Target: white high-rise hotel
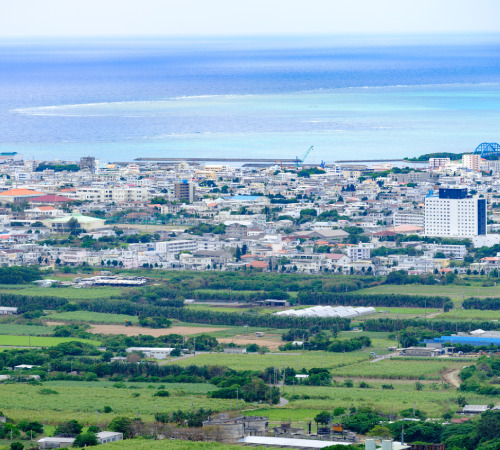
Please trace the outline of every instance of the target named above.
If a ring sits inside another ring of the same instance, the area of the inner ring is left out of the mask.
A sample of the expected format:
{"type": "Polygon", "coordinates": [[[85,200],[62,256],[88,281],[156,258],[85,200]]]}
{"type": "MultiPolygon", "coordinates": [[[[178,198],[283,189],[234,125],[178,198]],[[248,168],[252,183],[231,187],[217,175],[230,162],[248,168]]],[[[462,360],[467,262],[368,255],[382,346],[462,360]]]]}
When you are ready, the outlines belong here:
{"type": "Polygon", "coordinates": [[[430,195],[425,198],[425,235],[430,236],[453,237],[469,237],[486,234],[486,200],[475,197],[467,196],[467,189],[439,189],[439,195],[430,195]]]}

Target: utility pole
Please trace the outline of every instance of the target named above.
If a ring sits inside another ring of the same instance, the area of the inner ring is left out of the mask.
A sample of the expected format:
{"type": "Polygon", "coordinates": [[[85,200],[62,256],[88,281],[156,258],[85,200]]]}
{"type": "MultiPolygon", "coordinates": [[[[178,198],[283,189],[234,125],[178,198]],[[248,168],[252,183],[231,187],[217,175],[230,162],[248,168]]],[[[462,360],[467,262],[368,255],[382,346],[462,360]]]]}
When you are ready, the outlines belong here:
{"type": "Polygon", "coordinates": [[[240,410],[238,409],[238,405],[239,395],[238,388],[236,388],[236,395],[237,393],[236,402],[236,411],[240,410]]]}

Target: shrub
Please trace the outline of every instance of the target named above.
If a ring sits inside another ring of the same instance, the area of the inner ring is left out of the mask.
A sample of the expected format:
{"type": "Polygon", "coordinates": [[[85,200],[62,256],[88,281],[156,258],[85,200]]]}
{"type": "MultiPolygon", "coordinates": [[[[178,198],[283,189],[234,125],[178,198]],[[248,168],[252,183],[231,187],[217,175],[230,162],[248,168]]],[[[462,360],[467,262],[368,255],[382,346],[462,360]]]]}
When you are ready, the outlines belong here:
{"type": "Polygon", "coordinates": [[[169,391],[163,390],[158,390],[154,395],[153,393],[153,397],[169,397],[170,395],[169,391]]]}

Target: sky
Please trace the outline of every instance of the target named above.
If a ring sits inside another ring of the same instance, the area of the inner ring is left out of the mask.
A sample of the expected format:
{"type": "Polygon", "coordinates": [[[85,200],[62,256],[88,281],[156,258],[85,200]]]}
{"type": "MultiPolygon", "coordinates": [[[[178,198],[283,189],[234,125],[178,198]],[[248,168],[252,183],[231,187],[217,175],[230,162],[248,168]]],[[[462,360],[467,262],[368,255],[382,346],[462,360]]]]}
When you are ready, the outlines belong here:
{"type": "Polygon", "coordinates": [[[358,34],[495,33],[500,32],[500,0],[495,0],[5,0],[0,16],[0,37],[7,38],[11,37],[150,36],[210,36],[233,35],[327,34],[348,33],[358,34]]]}

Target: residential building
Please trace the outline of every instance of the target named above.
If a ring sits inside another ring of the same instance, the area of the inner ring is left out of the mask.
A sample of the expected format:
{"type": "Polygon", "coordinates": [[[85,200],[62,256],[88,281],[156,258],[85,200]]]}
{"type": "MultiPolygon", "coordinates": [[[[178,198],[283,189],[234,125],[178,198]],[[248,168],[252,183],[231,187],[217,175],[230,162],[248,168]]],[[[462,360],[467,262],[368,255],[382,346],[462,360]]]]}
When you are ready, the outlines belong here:
{"type": "Polygon", "coordinates": [[[474,171],[478,171],[480,170],[481,160],[481,156],[478,154],[464,154],[462,158],[462,162],[465,167],[470,170],[474,171]]]}
{"type": "Polygon", "coordinates": [[[393,216],[393,227],[404,225],[412,225],[420,227],[424,227],[425,218],[423,214],[409,213],[402,213],[396,212],[393,216]]]}
{"type": "Polygon", "coordinates": [[[480,198],[468,196],[466,188],[462,189],[446,189],[440,188],[438,196],[430,195],[425,198],[425,235],[430,236],[455,237],[469,237],[477,235],[486,235],[486,230],[487,215],[486,208],[486,200],[480,198]]]}
{"type": "Polygon", "coordinates": [[[195,184],[190,183],[186,180],[181,181],[183,182],[178,182],[174,184],[174,197],[179,200],[186,200],[190,203],[193,203],[195,201],[196,189],[195,184]]]}

